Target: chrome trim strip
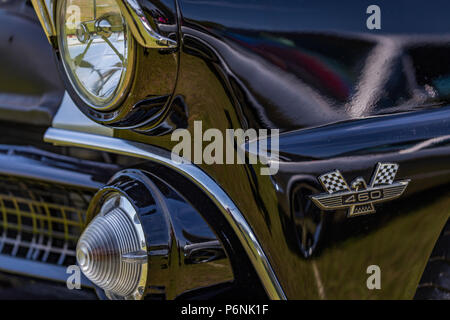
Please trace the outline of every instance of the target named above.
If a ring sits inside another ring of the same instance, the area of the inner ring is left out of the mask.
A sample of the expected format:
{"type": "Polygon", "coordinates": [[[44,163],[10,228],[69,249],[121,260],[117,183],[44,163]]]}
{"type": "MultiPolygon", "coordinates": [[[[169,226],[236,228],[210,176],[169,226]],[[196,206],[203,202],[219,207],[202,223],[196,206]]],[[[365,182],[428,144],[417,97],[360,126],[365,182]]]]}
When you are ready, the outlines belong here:
{"type": "Polygon", "coordinates": [[[49,128],[44,137],[44,141],[59,145],[82,147],[151,160],[171,168],[182,174],[193,182],[198,186],[216,203],[235,232],[248,255],[264,287],[269,298],[277,300],[285,300],[286,296],[264,252],[253,231],[243,215],[222,188],[215,183],[213,179],[198,167],[190,163],[184,163],[180,164],[172,160],[170,152],[157,147],[127,140],[97,135],[54,128],[49,128]]]}
{"type": "Polygon", "coordinates": [[[106,136],[113,136],[113,129],[97,123],[90,119],[83,113],[80,110],[73,101],[67,91],[65,91],[62,102],[61,103],[56,114],[53,118],[52,123],[52,127],[74,131],[79,131],[106,136]]]}
{"type": "MultiPolygon", "coordinates": [[[[62,266],[54,265],[37,261],[34,261],[0,254],[0,270],[7,272],[21,275],[34,277],[47,280],[55,281],[66,282],[70,274],[66,273],[66,267],[62,266]]],[[[81,284],[83,287],[87,287],[94,288],[93,284],[80,272],[81,280],[81,284]]]]}
{"type": "Polygon", "coordinates": [[[56,35],[56,30],[54,22],[53,12],[54,0],[31,0],[33,6],[35,11],[47,37],[48,41],[52,44],[51,38],[56,35]]]}
{"type": "MultiPolygon", "coordinates": [[[[93,180],[91,175],[73,170],[69,170],[53,166],[41,160],[36,160],[31,158],[32,153],[30,151],[30,159],[22,155],[18,155],[14,154],[14,151],[23,149],[19,147],[9,146],[0,145],[0,153],[9,147],[10,152],[7,154],[0,154],[0,174],[4,174],[19,177],[28,178],[55,183],[68,185],[81,188],[101,189],[102,184],[93,180]]],[[[44,158],[45,153],[43,154],[36,153],[35,155],[44,158]]]]}

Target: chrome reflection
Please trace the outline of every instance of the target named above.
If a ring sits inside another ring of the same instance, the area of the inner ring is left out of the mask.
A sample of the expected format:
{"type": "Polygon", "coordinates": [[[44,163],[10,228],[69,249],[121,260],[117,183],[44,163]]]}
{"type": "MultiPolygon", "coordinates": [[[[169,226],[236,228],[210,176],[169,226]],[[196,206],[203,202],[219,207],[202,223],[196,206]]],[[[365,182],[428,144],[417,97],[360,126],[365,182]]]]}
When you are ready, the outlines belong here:
{"type": "Polygon", "coordinates": [[[163,36],[156,32],[150,23],[140,5],[137,0],[125,0],[123,1],[119,1],[118,4],[121,8],[129,24],[136,39],[142,47],[162,49],[176,48],[178,43],[174,40],[163,36]]]}
{"type": "Polygon", "coordinates": [[[63,64],[66,72],[74,88],[87,105],[97,109],[111,109],[117,105],[130,81],[133,67],[133,41],[128,27],[115,0],[66,0],[58,3],[58,16],[59,44],[63,64]]]}
{"type": "Polygon", "coordinates": [[[185,262],[188,264],[198,264],[215,261],[215,260],[219,260],[226,257],[225,252],[219,240],[213,240],[209,241],[185,245],[183,249],[185,256],[185,262]]]}
{"type": "Polygon", "coordinates": [[[324,212],[314,205],[311,198],[312,195],[321,192],[307,183],[297,183],[293,188],[291,194],[291,219],[299,250],[305,258],[310,258],[315,252],[322,237],[324,222],[324,212]]]}
{"type": "Polygon", "coordinates": [[[56,30],[53,19],[53,9],[54,5],[53,1],[35,0],[30,0],[33,6],[39,20],[43,28],[47,38],[52,45],[51,38],[56,35],[56,30]]]}
{"type": "Polygon", "coordinates": [[[189,179],[204,191],[216,204],[221,211],[236,234],[254,267],[269,298],[277,300],[285,300],[286,296],[268,259],[255,234],[243,215],[238,208],[220,186],[203,171],[196,166],[190,163],[179,164],[172,161],[169,151],[153,146],[121,139],[55,128],[49,128],[44,137],[44,141],[59,145],[68,145],[75,146],[97,150],[102,150],[116,153],[150,160],[165,165],[170,168],[175,170],[189,179]]]}

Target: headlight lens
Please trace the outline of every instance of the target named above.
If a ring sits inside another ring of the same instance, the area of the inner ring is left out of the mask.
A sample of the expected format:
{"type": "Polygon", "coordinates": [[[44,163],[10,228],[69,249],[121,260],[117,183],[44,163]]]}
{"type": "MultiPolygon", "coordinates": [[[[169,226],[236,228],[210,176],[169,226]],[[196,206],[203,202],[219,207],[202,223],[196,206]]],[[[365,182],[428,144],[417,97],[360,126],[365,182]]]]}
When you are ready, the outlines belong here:
{"type": "Polygon", "coordinates": [[[131,80],[134,61],[134,46],[131,34],[118,5],[115,0],[61,0],[59,4],[58,24],[59,28],[58,38],[62,61],[65,70],[74,89],[87,105],[96,109],[104,110],[114,108],[122,98],[131,80]]]}

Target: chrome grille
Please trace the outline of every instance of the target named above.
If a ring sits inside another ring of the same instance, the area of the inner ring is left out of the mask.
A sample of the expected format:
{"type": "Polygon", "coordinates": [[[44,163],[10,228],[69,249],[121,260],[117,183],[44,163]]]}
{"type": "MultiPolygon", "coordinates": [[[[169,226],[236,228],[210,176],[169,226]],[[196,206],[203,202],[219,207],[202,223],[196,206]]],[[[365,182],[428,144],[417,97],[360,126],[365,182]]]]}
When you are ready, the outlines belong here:
{"type": "Polygon", "coordinates": [[[76,243],[85,225],[85,211],[95,190],[75,187],[12,176],[0,175],[0,254],[63,266],[76,263],[75,254],[76,243]]]}

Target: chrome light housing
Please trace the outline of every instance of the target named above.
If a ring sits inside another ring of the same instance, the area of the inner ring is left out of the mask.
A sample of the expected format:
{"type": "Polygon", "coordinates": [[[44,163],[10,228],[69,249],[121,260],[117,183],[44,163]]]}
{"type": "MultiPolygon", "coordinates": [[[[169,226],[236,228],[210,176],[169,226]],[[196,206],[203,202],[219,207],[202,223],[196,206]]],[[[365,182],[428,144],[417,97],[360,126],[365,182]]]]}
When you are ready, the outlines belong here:
{"type": "Polygon", "coordinates": [[[136,210],[127,198],[119,193],[113,192],[103,204],[97,216],[91,221],[78,241],[76,253],[77,262],[85,276],[95,284],[104,290],[106,295],[110,299],[141,299],[144,292],[147,279],[148,257],[144,231],[136,210]]]}
{"type": "Polygon", "coordinates": [[[131,82],[134,68],[135,52],[135,44],[129,27],[119,5],[116,0],[62,0],[57,3],[57,12],[56,19],[58,43],[62,65],[73,88],[86,105],[98,110],[111,110],[118,106],[126,94],[131,82]]]}
{"type": "Polygon", "coordinates": [[[137,129],[146,131],[157,130],[165,126],[164,118],[168,116],[178,74],[178,29],[176,12],[164,9],[163,3],[142,2],[137,0],[31,0],[34,8],[57,59],[63,82],[71,98],[80,110],[89,118],[97,123],[119,129],[137,129]]]}
{"type": "MultiPolygon", "coordinates": [[[[92,199],[86,214],[89,223],[78,241],[77,250],[77,262],[85,276],[96,286],[99,297],[113,299],[173,299],[192,294],[198,288],[201,292],[208,286],[212,291],[233,284],[234,277],[232,267],[223,245],[218,236],[193,204],[203,209],[209,208],[207,212],[214,212],[214,205],[208,206],[206,198],[200,198],[198,193],[188,194],[189,200],[185,198],[174,188],[172,183],[179,183],[178,179],[170,183],[147,171],[135,169],[125,169],[115,174],[106,186],[99,190],[92,199]]],[[[224,223],[214,218],[213,225],[225,227],[224,223]]],[[[244,271],[243,274],[248,281],[248,272],[244,271]]]]}

